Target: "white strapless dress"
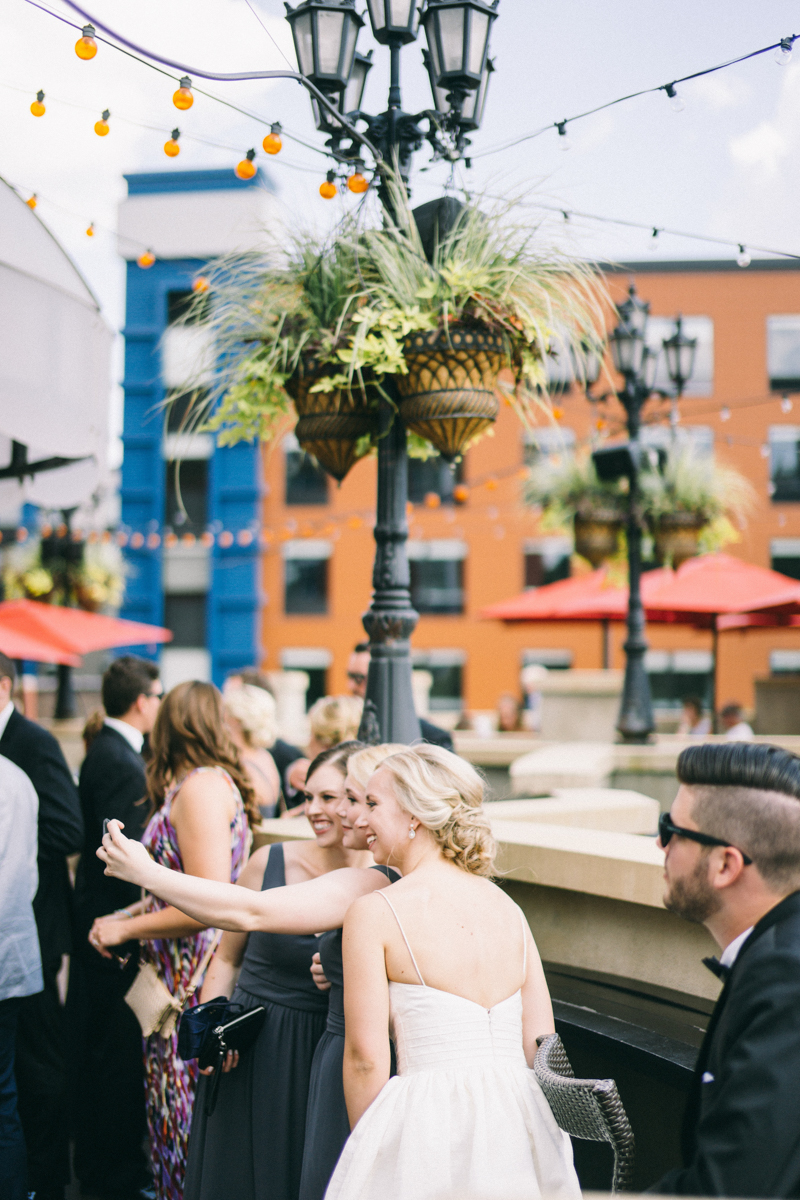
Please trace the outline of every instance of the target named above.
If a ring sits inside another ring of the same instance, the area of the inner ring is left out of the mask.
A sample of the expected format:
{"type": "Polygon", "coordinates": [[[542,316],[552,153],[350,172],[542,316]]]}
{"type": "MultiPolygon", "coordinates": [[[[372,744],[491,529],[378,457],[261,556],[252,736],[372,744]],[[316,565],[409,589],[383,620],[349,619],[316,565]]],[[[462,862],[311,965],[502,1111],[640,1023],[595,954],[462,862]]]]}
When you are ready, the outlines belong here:
{"type": "Polygon", "coordinates": [[[519,991],[488,1010],[465,998],[426,986],[389,982],[391,1027],[397,1054],[398,1075],[390,1079],[358,1123],[345,1146],[324,1200],[523,1200],[534,1200],[540,1196],[578,1199],[581,1195],[568,1136],[560,1131],[545,1098],[524,1057],[522,1034],[522,997],[519,991]]]}

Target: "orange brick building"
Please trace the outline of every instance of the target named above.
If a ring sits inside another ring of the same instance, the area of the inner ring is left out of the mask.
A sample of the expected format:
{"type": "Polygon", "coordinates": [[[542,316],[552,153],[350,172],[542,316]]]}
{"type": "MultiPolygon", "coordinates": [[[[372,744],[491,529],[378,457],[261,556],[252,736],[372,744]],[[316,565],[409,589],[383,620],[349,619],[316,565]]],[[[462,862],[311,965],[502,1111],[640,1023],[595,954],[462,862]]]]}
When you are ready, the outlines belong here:
{"type": "MultiPolygon", "coordinates": [[[[432,709],[493,709],[501,692],[519,692],[519,669],[526,660],[554,667],[602,666],[602,633],[599,625],[536,624],[507,627],[478,617],[485,606],[569,571],[569,542],[540,529],[536,515],[521,503],[525,466],[536,453],[510,409],[503,406],[494,432],[468,453],[456,479],[437,461],[410,467],[409,545],[413,595],[422,612],[412,643],[415,662],[433,674],[432,709]]],[[[622,299],[631,279],[652,310],[650,338],[658,345],[680,311],[689,333],[699,337],[697,371],[680,404],[681,433],[747,475],[757,491],[758,506],[730,553],[800,578],[800,264],[791,260],[754,261],[746,270],[729,261],[633,263],[608,278],[614,300],[622,299]]],[[[376,470],[374,458],[359,463],[338,489],[315,471],[290,439],[265,452],[263,522],[272,539],[263,559],[263,663],[269,669],[298,667],[311,672],[311,696],[345,690],[346,659],[353,644],[364,637],[360,619],[370,600],[376,470]]],[[[780,671],[800,669],[800,630],[749,630],[721,635],[717,697],[753,705],[753,678],[780,671]]],[[[681,694],[707,691],[710,666],[710,635],[686,628],[651,625],[647,634],[652,648],[648,663],[657,703],[676,705],[681,694]]],[[[592,436],[598,415],[581,387],[572,385],[557,400],[563,441],[579,444],[592,436]]],[[[668,405],[651,406],[647,437],[664,438],[668,405]]],[[[623,666],[623,626],[612,626],[611,665],[623,666]]],[[[540,444],[545,451],[555,435],[545,424],[540,444]]],[[[614,430],[612,401],[607,428],[614,430]]]]}

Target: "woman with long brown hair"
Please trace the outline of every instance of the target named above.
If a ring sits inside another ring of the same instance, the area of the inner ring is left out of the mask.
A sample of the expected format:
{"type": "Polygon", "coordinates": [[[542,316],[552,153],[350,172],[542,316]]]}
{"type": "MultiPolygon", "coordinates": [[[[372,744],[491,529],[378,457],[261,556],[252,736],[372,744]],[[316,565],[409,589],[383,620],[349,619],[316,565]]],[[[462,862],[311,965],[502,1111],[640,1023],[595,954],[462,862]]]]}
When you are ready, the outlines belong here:
{"type": "MultiPolygon", "coordinates": [[[[147,770],[147,784],[152,814],[142,840],[154,860],[172,870],[221,882],[236,882],[248,856],[250,838],[248,826],[261,820],[251,785],[224,724],[221,695],[212,684],[194,681],[175,686],[163,700],[151,737],[152,757],[147,770]]],[[[197,1074],[195,1062],[185,1063],[177,1055],[177,1035],[164,1038],[156,1031],[144,1044],[149,1135],[157,1200],[178,1200],[182,1197],[188,1139],[197,1074]]],[[[141,961],[151,963],[173,997],[185,990],[214,937],[212,930],[152,896],[145,905],[95,921],[88,939],[100,953],[109,956],[109,948],[136,938],[142,942],[141,961]]]]}

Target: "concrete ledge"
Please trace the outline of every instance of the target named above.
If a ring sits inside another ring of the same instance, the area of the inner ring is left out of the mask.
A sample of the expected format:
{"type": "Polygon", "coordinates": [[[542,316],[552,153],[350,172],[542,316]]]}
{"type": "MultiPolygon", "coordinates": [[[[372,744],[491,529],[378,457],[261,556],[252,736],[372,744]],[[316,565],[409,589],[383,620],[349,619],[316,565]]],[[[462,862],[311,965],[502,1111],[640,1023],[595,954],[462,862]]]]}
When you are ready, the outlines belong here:
{"type": "Polygon", "coordinates": [[[580,787],[608,787],[614,764],[614,745],[609,742],[586,742],[551,743],[519,757],[509,766],[513,793],[523,796],[550,795],[557,789],[580,787]]]}
{"type": "Polygon", "coordinates": [[[617,789],[591,788],[560,788],[552,798],[530,799],[517,799],[493,802],[489,810],[492,821],[502,820],[534,822],[634,834],[653,835],[657,832],[659,806],[656,800],[635,791],[617,789]]]}

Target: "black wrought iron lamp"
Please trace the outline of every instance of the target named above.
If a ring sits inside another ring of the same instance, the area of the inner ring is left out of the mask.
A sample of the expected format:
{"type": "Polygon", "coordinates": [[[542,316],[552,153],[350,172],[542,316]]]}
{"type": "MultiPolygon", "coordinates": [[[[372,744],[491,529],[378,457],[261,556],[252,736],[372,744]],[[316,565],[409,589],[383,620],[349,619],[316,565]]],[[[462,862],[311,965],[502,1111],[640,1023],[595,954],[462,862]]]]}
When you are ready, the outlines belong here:
{"type": "MultiPolygon", "coordinates": [[[[465,153],[467,134],[480,126],[492,65],[488,56],[490,30],[499,0],[428,0],[422,17],[428,42],[427,64],[436,108],[411,115],[403,111],[400,84],[401,48],[417,40],[419,17],[416,0],[368,0],[368,11],[374,39],[390,51],[390,84],[385,111],[374,117],[363,110],[363,95],[372,57],[357,54],[356,41],[361,22],[350,0],[304,0],[295,9],[286,4],[301,72],[330,99],[346,121],[338,124],[335,116],[312,98],[317,127],[330,135],[327,144],[339,162],[353,164],[362,154],[353,131],[358,122],[366,123],[370,140],[384,164],[396,168],[406,181],[412,155],[427,138],[437,157],[455,161],[465,153]]],[[[371,660],[360,737],[370,741],[410,742],[420,737],[411,684],[410,637],[419,618],[411,603],[406,524],[407,486],[406,430],[398,416],[399,404],[382,398],[379,409],[377,522],[375,527],[376,553],[373,575],[373,600],[362,621],[370,639],[371,660]]],[[[389,208],[392,198],[385,173],[381,175],[380,193],[389,208]]]]}
{"type": "Polygon", "coordinates": [[[683,319],[680,313],[676,319],[674,333],[668,338],[663,340],[662,344],[666,358],[668,375],[675,389],[675,394],[672,400],[670,415],[670,423],[674,439],[676,435],[679,418],[678,405],[686,384],[693,374],[695,364],[698,339],[688,337],[683,331],[683,319]]]}

